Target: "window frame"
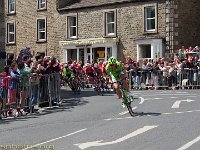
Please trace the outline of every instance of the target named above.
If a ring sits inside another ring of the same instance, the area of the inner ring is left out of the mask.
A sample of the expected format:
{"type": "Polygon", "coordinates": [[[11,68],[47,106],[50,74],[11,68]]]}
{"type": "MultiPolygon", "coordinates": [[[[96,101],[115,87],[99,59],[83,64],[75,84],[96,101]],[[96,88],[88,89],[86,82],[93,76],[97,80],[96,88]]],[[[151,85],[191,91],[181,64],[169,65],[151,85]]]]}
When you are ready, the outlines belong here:
{"type": "Polygon", "coordinates": [[[36,23],[37,29],[36,27],[37,31],[37,38],[36,42],[46,42],[47,40],[47,19],[45,18],[37,18],[36,23]],[[39,30],[40,26],[39,24],[41,20],[42,22],[44,19],[45,23],[45,28],[44,29],[46,30],[42,31],[39,31],[40,29],[39,30]],[[45,39],[40,39],[39,36],[40,38],[40,33],[44,33],[43,32],[45,33],[45,39]]]}
{"type": "Polygon", "coordinates": [[[149,5],[144,5],[143,8],[143,16],[144,20],[143,18],[144,24],[143,22],[144,28],[143,26],[144,32],[145,33],[157,33],[158,31],[157,27],[158,29],[158,22],[157,24],[158,19],[157,4],[147,4],[149,5]],[[152,18],[147,18],[147,9],[151,7],[154,7],[155,9],[155,16],[152,18]],[[153,20],[154,18],[155,22],[155,29],[148,30],[148,25],[147,20],[150,19],[148,20],[152,19],[153,20]]]}
{"type": "Polygon", "coordinates": [[[47,0],[44,0],[45,1],[43,2],[40,1],[44,1],[42,0],[37,0],[37,9],[38,11],[43,10],[47,10],[47,0]],[[45,6],[44,7],[40,7],[41,4],[45,4],[45,6]]]}
{"type": "Polygon", "coordinates": [[[111,9],[113,10],[108,10],[104,12],[104,33],[105,37],[116,37],[117,35],[116,30],[117,32],[117,15],[115,14],[117,14],[116,10],[115,10],[111,9]],[[107,19],[108,21],[107,17],[108,19],[107,15],[110,13],[113,13],[114,15],[114,22],[108,22],[107,19]],[[114,33],[108,33],[108,25],[111,25],[109,24],[114,24],[114,33]]]}
{"type": "Polygon", "coordinates": [[[8,0],[7,3],[7,12],[10,16],[11,15],[16,13],[16,0],[8,0]],[[11,11],[11,5],[13,4],[14,5],[13,8],[15,10],[11,11]],[[12,3],[9,2],[13,1],[13,3],[12,3]]]}
{"type": "Polygon", "coordinates": [[[66,18],[66,23],[67,27],[66,28],[66,36],[67,34],[66,38],[69,39],[78,39],[78,19],[77,14],[69,14],[66,18]],[[75,17],[76,21],[76,26],[70,26],[70,23],[69,19],[73,17],[75,17]],[[74,28],[76,28],[76,35],[74,36],[70,36],[71,32],[71,27],[74,28]]]}
{"type": "Polygon", "coordinates": [[[7,40],[7,44],[15,44],[16,42],[16,25],[15,21],[9,21],[11,22],[7,22],[6,25],[6,32],[7,40]],[[9,25],[11,25],[11,23],[14,27],[14,31],[12,32],[9,31],[9,25]],[[8,35],[13,34],[13,36],[14,40],[12,41],[10,41],[10,36],[8,35]]]}

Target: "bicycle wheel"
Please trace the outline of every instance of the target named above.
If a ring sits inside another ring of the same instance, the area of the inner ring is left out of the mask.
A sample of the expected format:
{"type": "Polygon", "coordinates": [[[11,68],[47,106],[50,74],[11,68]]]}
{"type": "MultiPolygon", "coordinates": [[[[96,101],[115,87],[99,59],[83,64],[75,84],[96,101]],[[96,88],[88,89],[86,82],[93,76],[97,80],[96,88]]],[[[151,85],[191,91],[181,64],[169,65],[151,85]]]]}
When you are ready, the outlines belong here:
{"type": "Polygon", "coordinates": [[[129,114],[133,117],[137,115],[135,114],[131,105],[131,102],[129,102],[126,104],[127,110],[128,108],[129,114]]]}
{"type": "Polygon", "coordinates": [[[134,112],[131,104],[133,100],[133,97],[129,95],[127,95],[127,93],[122,94],[124,95],[124,103],[126,106],[128,110],[130,115],[134,117],[135,116],[137,115],[134,113],[134,112]]]}
{"type": "Polygon", "coordinates": [[[101,89],[97,84],[95,87],[95,90],[98,94],[99,95],[103,96],[103,93],[101,89]]]}

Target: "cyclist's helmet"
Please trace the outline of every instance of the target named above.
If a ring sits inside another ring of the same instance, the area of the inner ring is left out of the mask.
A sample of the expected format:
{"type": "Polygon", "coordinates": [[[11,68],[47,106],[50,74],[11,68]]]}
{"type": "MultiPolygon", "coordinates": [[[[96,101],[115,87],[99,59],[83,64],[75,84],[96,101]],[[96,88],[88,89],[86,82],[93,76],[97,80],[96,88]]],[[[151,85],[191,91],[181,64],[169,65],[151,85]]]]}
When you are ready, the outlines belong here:
{"type": "Polygon", "coordinates": [[[113,65],[114,63],[115,65],[117,61],[115,57],[114,58],[113,56],[108,59],[108,64],[113,65]]]}
{"type": "Polygon", "coordinates": [[[90,64],[88,63],[87,62],[85,66],[87,67],[90,67],[90,64]]]}

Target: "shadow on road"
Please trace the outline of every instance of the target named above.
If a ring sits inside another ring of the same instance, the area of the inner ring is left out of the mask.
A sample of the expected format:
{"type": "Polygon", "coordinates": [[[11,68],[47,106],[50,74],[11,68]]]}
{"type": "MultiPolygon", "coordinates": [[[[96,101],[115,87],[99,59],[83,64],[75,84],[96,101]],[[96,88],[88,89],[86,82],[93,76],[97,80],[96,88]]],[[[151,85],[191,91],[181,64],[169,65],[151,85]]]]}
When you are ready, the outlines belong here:
{"type": "Polygon", "coordinates": [[[134,112],[135,114],[135,116],[160,116],[161,114],[162,113],[149,112],[134,112]]]}
{"type": "MultiPolygon", "coordinates": [[[[62,102],[61,106],[49,108],[45,107],[41,109],[39,109],[39,111],[35,113],[26,115],[27,116],[22,116],[14,118],[15,117],[11,117],[0,119],[0,124],[3,124],[8,123],[14,121],[26,121],[30,118],[38,118],[39,116],[46,115],[59,112],[66,111],[70,111],[68,112],[74,111],[72,110],[76,108],[74,107],[79,107],[85,105],[89,103],[85,98],[87,97],[98,96],[98,94],[92,89],[86,89],[82,91],[79,93],[75,93],[69,89],[61,89],[61,96],[62,102]]],[[[105,92],[104,94],[107,96],[109,96],[114,95],[110,92],[105,92]]]]}

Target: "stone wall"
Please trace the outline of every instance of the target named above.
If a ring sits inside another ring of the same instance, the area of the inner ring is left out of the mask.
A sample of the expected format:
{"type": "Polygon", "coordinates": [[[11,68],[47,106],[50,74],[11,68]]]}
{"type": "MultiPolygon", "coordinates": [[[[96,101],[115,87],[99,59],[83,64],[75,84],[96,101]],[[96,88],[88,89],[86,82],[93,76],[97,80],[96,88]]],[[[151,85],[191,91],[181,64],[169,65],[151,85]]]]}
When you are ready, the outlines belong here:
{"type": "MultiPolygon", "coordinates": [[[[117,18],[117,30],[116,35],[120,40],[118,47],[118,55],[120,59],[123,59],[125,56],[130,55],[134,58],[136,58],[136,41],[141,39],[156,38],[160,38],[165,39],[166,35],[166,14],[165,10],[166,6],[166,0],[161,0],[126,3],[102,7],[96,7],[85,9],[79,9],[72,11],[62,11],[58,12],[56,4],[57,4],[58,0],[47,1],[47,10],[41,11],[37,11],[37,1],[35,0],[27,1],[29,0],[16,0],[16,14],[12,15],[6,15],[5,22],[11,21],[15,21],[16,25],[16,44],[12,45],[6,45],[6,51],[12,53],[18,54],[20,50],[28,45],[30,45],[35,52],[47,52],[47,55],[50,55],[52,51],[57,57],[62,55],[59,45],[59,41],[63,41],[67,40],[66,35],[66,19],[67,15],[76,13],[78,17],[78,39],[95,38],[100,38],[105,37],[104,32],[104,12],[110,10],[115,10],[117,18]],[[148,4],[157,4],[158,16],[158,23],[157,32],[148,34],[144,33],[143,21],[144,19],[143,7],[148,4]],[[37,43],[37,31],[36,20],[39,18],[43,18],[46,17],[47,21],[47,42],[43,43],[37,43]]],[[[200,39],[199,41],[200,36],[198,30],[200,22],[198,17],[200,12],[198,8],[200,1],[198,0],[192,0],[188,1],[184,0],[177,0],[178,4],[177,9],[178,18],[176,20],[178,26],[174,29],[178,36],[174,36],[174,40],[178,42],[177,48],[182,45],[189,46],[199,45],[200,39]]],[[[5,8],[5,12],[7,12],[7,4],[4,3],[5,8]]],[[[4,0],[5,2],[8,0],[4,0]]]]}
{"type": "Polygon", "coordinates": [[[178,14],[177,18],[173,21],[176,23],[177,23],[177,27],[175,28],[176,36],[174,36],[174,40],[177,41],[177,45],[175,45],[175,49],[181,48],[181,46],[183,46],[187,47],[191,46],[195,47],[196,45],[200,45],[200,31],[199,33],[200,25],[200,10],[199,12],[200,1],[198,0],[189,0],[191,1],[183,0],[176,0],[177,5],[176,14],[178,14]]]}
{"type": "MultiPolygon", "coordinates": [[[[47,1],[47,10],[38,11],[37,8],[37,1],[35,0],[17,0],[16,3],[16,14],[12,15],[6,15],[6,22],[11,21],[15,21],[16,25],[16,44],[11,45],[7,45],[6,48],[7,52],[14,53],[17,55],[21,49],[27,46],[31,46],[31,50],[37,52],[47,52],[47,55],[50,55],[51,52],[57,53],[59,50],[58,40],[56,36],[57,30],[57,23],[58,25],[57,19],[59,15],[58,14],[56,7],[56,0],[53,0],[47,1]],[[37,19],[39,19],[40,18],[46,18],[47,26],[47,42],[39,43],[37,41],[37,19]]],[[[6,11],[7,13],[7,6],[5,3],[6,11]]]]}
{"type": "MultiPolygon", "coordinates": [[[[5,28],[4,13],[4,1],[0,1],[0,51],[5,51],[5,28]]],[[[5,60],[0,59],[0,73],[2,71],[3,67],[5,64],[5,60]]]]}
{"type": "MultiPolygon", "coordinates": [[[[119,37],[120,41],[118,48],[118,53],[119,59],[123,59],[125,55],[130,55],[136,59],[136,40],[140,39],[153,38],[165,38],[165,1],[161,1],[157,3],[158,9],[158,32],[151,34],[145,34],[143,27],[143,7],[147,4],[154,4],[158,1],[152,2],[148,2],[130,3],[110,6],[102,7],[104,8],[99,7],[87,9],[78,10],[78,37],[79,39],[92,38],[100,38],[105,37],[104,32],[104,12],[110,10],[115,10],[117,18],[117,31],[116,36],[119,37]]],[[[58,27],[58,35],[63,41],[65,38],[65,32],[60,32],[66,29],[66,16],[72,13],[77,13],[76,11],[71,11],[69,12],[62,12],[62,16],[61,14],[59,20],[61,23],[58,27]]]]}
{"type": "Polygon", "coordinates": [[[0,50],[5,50],[5,27],[4,12],[4,1],[0,1],[0,50]]]}

